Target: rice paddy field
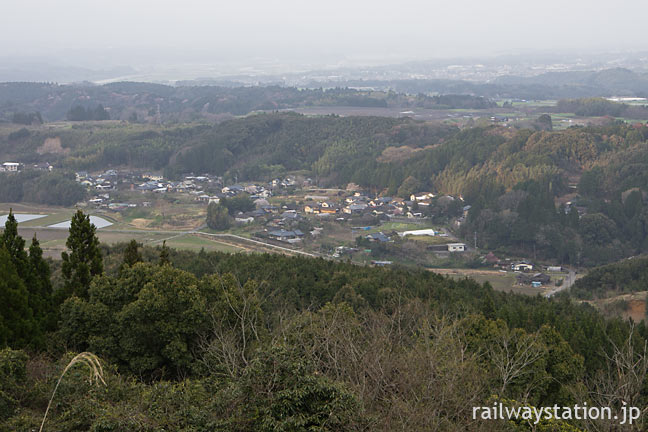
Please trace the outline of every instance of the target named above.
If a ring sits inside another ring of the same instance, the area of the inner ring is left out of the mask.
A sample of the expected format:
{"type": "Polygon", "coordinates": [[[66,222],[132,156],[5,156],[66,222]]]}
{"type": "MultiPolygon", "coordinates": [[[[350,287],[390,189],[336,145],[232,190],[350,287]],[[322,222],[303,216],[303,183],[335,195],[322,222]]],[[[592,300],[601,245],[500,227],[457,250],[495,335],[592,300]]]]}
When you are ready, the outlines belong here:
{"type": "MultiPolygon", "coordinates": [[[[156,246],[167,240],[167,245],[175,249],[197,251],[203,248],[207,251],[240,252],[251,251],[250,247],[236,245],[235,242],[199,237],[181,229],[139,228],[135,225],[122,220],[119,214],[111,215],[101,212],[96,212],[90,215],[91,222],[97,227],[97,236],[102,243],[113,244],[127,242],[133,239],[142,244],[156,246]]],[[[10,209],[12,209],[19,224],[19,235],[28,240],[36,235],[46,256],[54,258],[60,258],[60,254],[67,249],[65,244],[67,239],[70,220],[76,209],[58,207],[24,204],[0,204],[0,225],[5,223],[10,209]]]]}
{"type": "Polygon", "coordinates": [[[185,235],[172,238],[166,241],[167,246],[177,249],[196,251],[203,249],[208,252],[214,251],[234,253],[241,252],[246,252],[245,248],[232,245],[228,243],[225,243],[192,235],[185,235]]]}

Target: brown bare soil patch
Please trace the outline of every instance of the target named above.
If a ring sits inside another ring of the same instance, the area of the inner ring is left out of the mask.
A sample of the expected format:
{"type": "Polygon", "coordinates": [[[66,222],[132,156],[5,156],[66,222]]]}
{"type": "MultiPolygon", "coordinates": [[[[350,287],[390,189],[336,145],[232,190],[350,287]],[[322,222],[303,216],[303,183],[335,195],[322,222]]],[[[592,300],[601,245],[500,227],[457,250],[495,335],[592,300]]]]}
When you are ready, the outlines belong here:
{"type": "Polygon", "coordinates": [[[167,230],[194,230],[199,228],[202,224],[203,220],[188,217],[184,217],[180,218],[176,217],[176,218],[171,219],[157,227],[155,227],[156,229],[167,230]]]}
{"type": "Polygon", "coordinates": [[[419,152],[425,150],[433,148],[439,144],[435,145],[432,145],[421,148],[415,148],[408,146],[392,147],[388,147],[384,149],[382,153],[377,159],[377,161],[382,163],[397,162],[403,161],[413,157],[419,152]]]}
{"type": "Polygon", "coordinates": [[[60,137],[49,137],[44,140],[43,145],[38,148],[36,152],[40,155],[45,154],[62,154],[64,155],[69,153],[71,149],[63,149],[60,137]]]}
{"type": "Polygon", "coordinates": [[[643,320],[646,314],[646,301],[639,299],[633,299],[628,301],[628,308],[626,312],[627,316],[632,319],[636,322],[643,320]]]}
{"type": "Polygon", "coordinates": [[[646,304],[648,293],[644,291],[624,294],[609,298],[597,300],[587,300],[582,302],[595,306],[604,313],[610,314],[614,316],[620,316],[625,319],[631,319],[636,322],[640,322],[646,318],[646,304]],[[624,302],[620,304],[619,302],[624,302]]]}
{"type": "Polygon", "coordinates": [[[151,221],[148,219],[140,218],[136,218],[131,221],[131,225],[139,229],[146,229],[151,221]]]}
{"type": "Polygon", "coordinates": [[[430,271],[437,273],[446,275],[450,274],[463,275],[482,275],[486,276],[491,275],[499,275],[506,274],[495,270],[472,269],[454,268],[431,268],[430,271]]]}

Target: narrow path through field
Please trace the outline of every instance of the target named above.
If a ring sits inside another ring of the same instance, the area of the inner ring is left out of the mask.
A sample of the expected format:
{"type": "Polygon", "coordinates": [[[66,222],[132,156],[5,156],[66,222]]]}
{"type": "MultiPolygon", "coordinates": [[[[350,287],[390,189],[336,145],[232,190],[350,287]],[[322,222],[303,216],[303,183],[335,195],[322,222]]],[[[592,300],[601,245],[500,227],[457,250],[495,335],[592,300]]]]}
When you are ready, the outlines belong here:
{"type": "MultiPolygon", "coordinates": [[[[169,235],[169,237],[152,241],[151,243],[158,243],[167,240],[187,235],[210,238],[218,242],[238,247],[247,250],[255,250],[247,246],[242,246],[241,243],[248,244],[252,244],[262,248],[280,251],[284,253],[302,255],[312,257],[321,257],[322,255],[281,246],[233,234],[225,233],[207,233],[196,230],[186,231],[158,230],[140,230],[118,229],[106,227],[100,229],[100,232],[107,233],[138,234],[156,234],[169,235]],[[221,239],[230,239],[234,241],[234,244],[223,241],[221,239]]],[[[46,226],[33,226],[29,229],[46,230],[53,230],[60,231],[62,228],[54,228],[46,226]]]]}
{"type": "Polygon", "coordinates": [[[562,291],[567,290],[575,283],[576,279],[576,275],[575,270],[569,269],[569,273],[565,278],[560,286],[553,289],[546,293],[544,297],[551,297],[556,294],[562,291]]]}

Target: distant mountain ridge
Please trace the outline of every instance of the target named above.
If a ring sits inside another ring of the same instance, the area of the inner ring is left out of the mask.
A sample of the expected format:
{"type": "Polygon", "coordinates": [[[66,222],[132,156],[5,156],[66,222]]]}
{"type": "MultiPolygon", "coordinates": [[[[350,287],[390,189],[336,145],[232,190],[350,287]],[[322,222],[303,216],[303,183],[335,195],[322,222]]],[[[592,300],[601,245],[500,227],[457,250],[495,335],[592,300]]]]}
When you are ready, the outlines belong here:
{"type": "Polygon", "coordinates": [[[621,68],[616,68],[597,71],[548,72],[532,77],[506,76],[500,77],[494,80],[495,84],[507,86],[512,85],[518,86],[525,85],[564,86],[587,87],[598,89],[621,95],[633,95],[641,93],[648,93],[648,74],[639,74],[627,69],[621,68]]]}
{"type": "Polygon", "coordinates": [[[0,120],[9,121],[16,112],[40,112],[45,121],[63,121],[71,108],[79,105],[85,108],[94,109],[100,104],[110,112],[110,118],[120,120],[151,121],[156,120],[159,112],[162,121],[189,121],[219,117],[243,115],[256,111],[278,110],[303,106],[330,106],[418,108],[441,109],[455,108],[482,109],[496,107],[493,102],[480,96],[447,94],[438,96],[396,94],[392,92],[364,91],[346,88],[324,89],[320,88],[306,89],[276,86],[247,86],[231,87],[209,86],[172,86],[152,83],[132,82],[119,82],[101,85],[86,83],[71,85],[61,85],[53,83],[10,82],[0,84],[0,120]]]}
{"type": "Polygon", "coordinates": [[[357,80],[349,80],[342,82],[322,82],[312,81],[308,86],[342,86],[371,88],[408,93],[444,93],[479,95],[487,98],[536,100],[622,96],[648,97],[648,74],[635,72],[621,68],[596,71],[579,71],[549,72],[529,77],[507,75],[499,77],[489,82],[445,79],[357,80]]]}
{"type": "Polygon", "coordinates": [[[15,62],[5,59],[0,59],[0,82],[13,82],[28,81],[32,82],[45,81],[66,83],[84,81],[95,81],[133,74],[136,71],[130,67],[113,67],[99,70],[81,67],[61,65],[55,65],[44,61],[22,62],[15,62]]]}
{"type": "Polygon", "coordinates": [[[128,120],[136,116],[139,120],[152,121],[160,111],[163,120],[186,121],[225,115],[244,115],[254,111],[283,109],[304,106],[333,105],[337,106],[419,108],[446,109],[451,108],[484,109],[495,107],[491,99],[521,99],[532,100],[565,99],[619,96],[648,96],[648,74],[620,68],[597,71],[567,72],[550,72],[531,77],[503,76],[491,82],[477,82],[437,79],[381,80],[351,80],[340,82],[313,81],[303,89],[278,85],[240,86],[234,88],[232,81],[223,86],[203,85],[209,81],[183,81],[177,86],[140,82],[118,82],[101,85],[85,82],[69,85],[52,83],[12,82],[0,83],[0,119],[9,120],[15,112],[40,112],[46,121],[58,121],[66,118],[66,114],[75,104],[93,109],[98,105],[106,106],[112,119],[128,120]]]}

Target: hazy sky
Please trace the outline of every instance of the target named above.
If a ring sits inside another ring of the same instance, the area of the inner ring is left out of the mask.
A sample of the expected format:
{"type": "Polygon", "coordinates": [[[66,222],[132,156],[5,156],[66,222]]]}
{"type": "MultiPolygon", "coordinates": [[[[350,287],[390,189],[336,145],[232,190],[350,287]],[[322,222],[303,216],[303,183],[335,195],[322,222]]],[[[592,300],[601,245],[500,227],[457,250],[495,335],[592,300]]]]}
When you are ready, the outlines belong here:
{"type": "Polygon", "coordinates": [[[428,59],[436,57],[490,55],[530,50],[559,51],[579,50],[646,49],[648,1],[644,0],[534,0],[402,0],[298,0],[178,0],[24,0],[2,2],[2,24],[0,28],[0,57],[54,55],[67,64],[103,61],[109,64],[163,61],[243,61],[264,58],[321,62],[343,58],[358,60],[428,59]]]}

